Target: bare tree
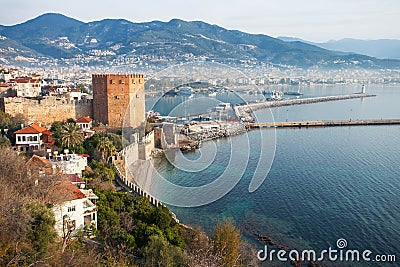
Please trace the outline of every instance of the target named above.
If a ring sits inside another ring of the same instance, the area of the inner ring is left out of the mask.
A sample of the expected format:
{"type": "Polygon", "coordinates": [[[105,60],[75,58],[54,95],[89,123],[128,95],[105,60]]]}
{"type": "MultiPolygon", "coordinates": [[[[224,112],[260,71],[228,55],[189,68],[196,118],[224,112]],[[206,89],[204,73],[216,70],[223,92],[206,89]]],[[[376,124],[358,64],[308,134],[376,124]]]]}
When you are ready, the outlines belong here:
{"type": "Polygon", "coordinates": [[[70,218],[68,215],[64,215],[63,218],[63,229],[62,238],[61,253],[64,253],[65,251],[65,250],[70,243],[72,239],[72,233],[75,231],[76,227],[75,221],[70,220],[70,218]]]}

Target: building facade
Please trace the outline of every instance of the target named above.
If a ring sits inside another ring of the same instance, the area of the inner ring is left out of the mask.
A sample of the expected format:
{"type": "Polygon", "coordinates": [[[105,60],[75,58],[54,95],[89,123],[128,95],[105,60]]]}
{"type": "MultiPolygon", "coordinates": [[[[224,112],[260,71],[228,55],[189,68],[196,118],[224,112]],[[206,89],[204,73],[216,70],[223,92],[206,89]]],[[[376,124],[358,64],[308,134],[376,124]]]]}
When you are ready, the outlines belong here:
{"type": "Polygon", "coordinates": [[[34,123],[30,125],[19,130],[14,133],[16,140],[16,147],[18,151],[37,150],[42,149],[46,145],[51,146],[54,144],[54,140],[52,138],[52,133],[45,128],[41,125],[37,123],[34,123]]]}
{"type": "Polygon", "coordinates": [[[87,130],[91,130],[92,126],[92,119],[89,117],[81,117],[75,121],[76,125],[83,131],[87,130]]]}
{"type": "Polygon", "coordinates": [[[92,227],[97,229],[97,209],[95,204],[90,200],[97,199],[97,196],[92,193],[88,195],[89,190],[81,190],[77,188],[70,182],[60,183],[56,184],[53,190],[66,198],[66,201],[60,204],[55,205],[52,209],[54,213],[56,222],[55,227],[57,234],[61,237],[65,236],[69,231],[72,236],[76,236],[79,231],[83,231],[92,227]]]}
{"type": "Polygon", "coordinates": [[[67,174],[75,174],[79,176],[80,177],[82,177],[82,173],[87,165],[87,158],[85,155],[71,154],[65,154],[57,155],[59,154],[52,156],[47,156],[47,158],[56,169],[62,173],[67,174]]]}
{"type": "Polygon", "coordinates": [[[37,79],[24,78],[20,78],[13,81],[13,87],[16,92],[18,97],[36,97],[40,96],[41,92],[41,81],[37,79]]]}
{"type": "Polygon", "coordinates": [[[136,128],[145,122],[145,108],[144,75],[140,74],[121,75],[113,74],[96,74],[92,76],[93,100],[93,106],[94,120],[102,123],[108,126],[117,127],[123,127],[121,126],[136,128]]]}

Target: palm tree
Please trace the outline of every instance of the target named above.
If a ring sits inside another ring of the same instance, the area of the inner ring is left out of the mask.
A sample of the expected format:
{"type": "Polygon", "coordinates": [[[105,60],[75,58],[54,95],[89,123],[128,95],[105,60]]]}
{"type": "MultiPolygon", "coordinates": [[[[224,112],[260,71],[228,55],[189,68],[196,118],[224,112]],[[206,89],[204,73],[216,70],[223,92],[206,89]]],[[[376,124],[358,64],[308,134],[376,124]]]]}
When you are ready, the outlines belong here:
{"type": "Polygon", "coordinates": [[[102,156],[102,160],[105,161],[107,160],[117,152],[115,147],[113,143],[107,137],[103,136],[99,138],[99,141],[96,148],[100,152],[102,156]]]}
{"type": "Polygon", "coordinates": [[[109,140],[107,143],[107,163],[109,159],[109,158],[116,154],[117,150],[113,143],[111,143],[113,142],[109,140]]]}
{"type": "Polygon", "coordinates": [[[61,134],[61,145],[67,148],[72,148],[78,146],[82,144],[84,140],[82,133],[79,132],[79,127],[73,123],[68,123],[64,125],[61,134]]]}

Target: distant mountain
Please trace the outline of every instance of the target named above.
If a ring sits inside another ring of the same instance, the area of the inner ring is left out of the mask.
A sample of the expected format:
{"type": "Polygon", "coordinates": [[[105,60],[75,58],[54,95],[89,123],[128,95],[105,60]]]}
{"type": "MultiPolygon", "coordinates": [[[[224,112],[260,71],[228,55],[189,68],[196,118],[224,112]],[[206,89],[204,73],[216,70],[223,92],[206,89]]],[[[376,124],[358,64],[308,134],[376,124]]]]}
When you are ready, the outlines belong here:
{"type": "Polygon", "coordinates": [[[283,36],[279,36],[279,37],[276,38],[286,42],[294,42],[296,41],[306,43],[313,45],[317,44],[300,38],[294,37],[283,36]]]}
{"type": "Polygon", "coordinates": [[[313,45],[315,45],[325,49],[344,52],[347,53],[353,53],[362,54],[382,59],[400,59],[400,40],[390,39],[366,40],[347,38],[339,40],[333,40],[323,43],[316,43],[308,41],[293,37],[287,37],[281,36],[277,38],[287,42],[299,41],[313,45]]]}
{"type": "Polygon", "coordinates": [[[364,40],[345,38],[347,39],[343,39],[335,41],[329,41],[325,43],[316,45],[327,49],[346,52],[353,52],[367,55],[378,58],[385,59],[389,58],[394,59],[400,59],[400,40],[389,39],[369,40],[364,40]]]}
{"type": "MultiPolygon", "coordinates": [[[[228,30],[216,25],[212,25],[199,21],[189,22],[177,19],[166,22],[157,21],[142,23],[135,23],[120,19],[108,19],[85,23],[79,21],[60,14],[45,14],[21,24],[10,26],[0,26],[0,35],[31,51],[48,58],[76,64],[101,64],[105,65],[116,64],[140,64],[145,60],[153,64],[169,62],[181,62],[187,60],[214,60],[222,63],[239,64],[268,64],[304,67],[318,66],[323,67],[346,67],[357,66],[367,68],[375,68],[400,67],[400,61],[392,60],[382,60],[352,53],[346,54],[328,50],[306,42],[295,40],[288,42],[262,34],[250,34],[234,30],[228,30]]],[[[9,48],[14,46],[9,42],[9,48]]]]}

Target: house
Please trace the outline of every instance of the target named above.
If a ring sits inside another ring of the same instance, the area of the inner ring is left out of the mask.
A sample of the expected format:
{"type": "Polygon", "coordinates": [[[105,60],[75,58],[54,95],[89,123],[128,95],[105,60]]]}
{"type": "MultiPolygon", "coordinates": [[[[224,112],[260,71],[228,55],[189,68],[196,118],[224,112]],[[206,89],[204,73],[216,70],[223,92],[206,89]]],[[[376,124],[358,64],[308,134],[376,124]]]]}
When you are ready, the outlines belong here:
{"type": "Polygon", "coordinates": [[[11,84],[12,82],[13,88],[17,93],[17,97],[36,97],[40,96],[41,92],[41,81],[40,79],[26,78],[19,78],[11,80],[10,81],[11,84]]]}
{"type": "Polygon", "coordinates": [[[54,173],[54,169],[51,163],[48,159],[35,155],[33,155],[27,162],[26,164],[29,166],[30,170],[37,171],[38,174],[45,174],[50,175],[54,173]]]}
{"type": "Polygon", "coordinates": [[[83,95],[80,88],[71,88],[70,90],[69,88],[66,94],[66,98],[70,101],[76,101],[81,100],[83,95]]]}
{"type": "Polygon", "coordinates": [[[82,177],[82,173],[83,171],[87,165],[87,158],[85,155],[71,154],[60,154],[59,156],[57,151],[55,151],[52,155],[51,153],[47,156],[46,157],[54,167],[55,168],[62,173],[67,174],[75,174],[79,176],[80,177],[82,177]]]}
{"type": "Polygon", "coordinates": [[[34,123],[30,125],[19,130],[14,133],[16,140],[16,147],[18,151],[37,150],[44,148],[44,146],[50,146],[54,144],[54,140],[52,138],[52,133],[50,132],[39,123],[34,123]]]}
{"type": "Polygon", "coordinates": [[[85,139],[89,138],[95,134],[95,131],[91,130],[92,126],[92,119],[88,117],[82,117],[75,121],[77,126],[79,127],[85,139]]]}
{"type": "Polygon", "coordinates": [[[90,200],[99,198],[90,190],[85,190],[85,193],[70,182],[62,182],[58,181],[55,184],[51,192],[64,199],[60,204],[55,204],[52,209],[54,213],[56,222],[55,227],[56,232],[60,237],[64,237],[68,235],[75,236],[77,235],[79,231],[83,231],[87,230],[91,227],[97,229],[97,206],[90,200]]]}
{"type": "Polygon", "coordinates": [[[82,117],[77,120],[76,119],[76,124],[80,129],[84,131],[86,130],[90,130],[92,127],[92,119],[88,117],[82,117]]]}
{"type": "Polygon", "coordinates": [[[0,93],[4,93],[5,92],[10,88],[12,87],[7,83],[0,83],[0,93]]]}

